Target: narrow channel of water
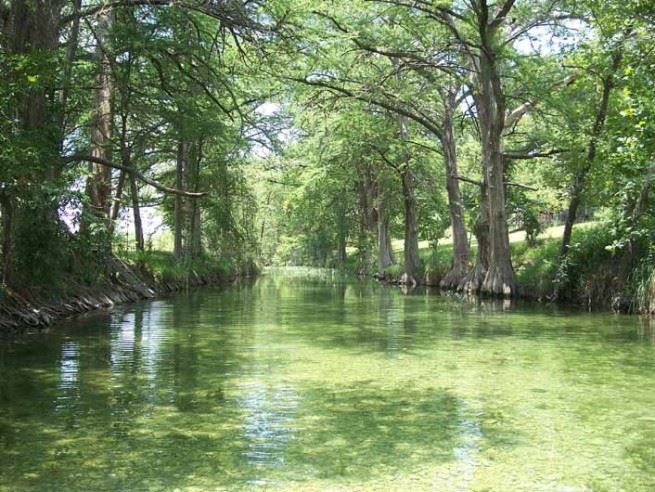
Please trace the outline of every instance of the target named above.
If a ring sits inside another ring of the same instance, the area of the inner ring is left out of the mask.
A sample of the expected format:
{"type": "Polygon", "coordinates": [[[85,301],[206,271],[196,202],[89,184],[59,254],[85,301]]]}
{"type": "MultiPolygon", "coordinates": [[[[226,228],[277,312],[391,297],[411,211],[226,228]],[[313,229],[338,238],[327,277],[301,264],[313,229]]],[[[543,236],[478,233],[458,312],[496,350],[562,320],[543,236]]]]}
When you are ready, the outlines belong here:
{"type": "Polygon", "coordinates": [[[576,491],[655,491],[655,336],[646,321],[636,317],[580,313],[527,304],[510,307],[491,302],[474,302],[422,292],[410,295],[366,281],[361,282],[322,270],[280,270],[238,285],[119,308],[111,312],[92,315],[10,341],[0,341],[0,491],[295,490],[576,491]]]}

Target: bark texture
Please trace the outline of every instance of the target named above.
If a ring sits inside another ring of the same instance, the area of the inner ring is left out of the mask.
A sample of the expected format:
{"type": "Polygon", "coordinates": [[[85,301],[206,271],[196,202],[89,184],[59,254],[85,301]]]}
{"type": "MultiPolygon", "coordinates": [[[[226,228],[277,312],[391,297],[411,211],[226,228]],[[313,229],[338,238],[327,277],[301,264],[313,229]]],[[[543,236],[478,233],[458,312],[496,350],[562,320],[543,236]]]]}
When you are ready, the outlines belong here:
{"type": "Polygon", "coordinates": [[[512,264],[507,221],[505,187],[505,162],[503,156],[503,134],[505,119],[505,99],[502,87],[499,62],[500,28],[502,21],[500,12],[493,20],[493,10],[484,0],[480,6],[478,18],[481,41],[481,48],[475,75],[474,97],[478,111],[478,119],[480,128],[483,163],[483,173],[486,184],[488,207],[489,239],[489,266],[480,290],[482,294],[497,297],[511,297],[517,295],[517,286],[512,264]]]}
{"type": "MultiPolygon", "coordinates": [[[[96,33],[96,56],[98,65],[97,86],[95,97],[95,113],[91,130],[91,157],[112,161],[111,143],[113,114],[111,97],[112,93],[112,84],[111,63],[105,46],[111,23],[111,14],[109,10],[99,15],[96,33]]],[[[89,175],[87,183],[87,193],[89,200],[89,205],[93,214],[108,221],[111,211],[111,168],[91,161],[89,165],[89,175]]]]}
{"type": "Polygon", "coordinates": [[[39,137],[38,155],[30,155],[22,165],[27,167],[20,172],[21,176],[3,190],[0,204],[3,218],[2,261],[2,278],[7,286],[13,286],[22,276],[20,264],[28,269],[35,265],[33,238],[24,232],[31,227],[40,242],[49,244],[54,250],[60,232],[57,211],[58,202],[49,191],[60,175],[61,165],[59,154],[61,146],[60,131],[61,113],[56,113],[52,98],[56,92],[53,66],[60,39],[60,21],[64,0],[13,0],[4,12],[0,35],[7,43],[3,46],[8,57],[29,58],[39,65],[40,76],[36,84],[25,88],[25,75],[19,67],[13,71],[16,80],[11,81],[24,90],[17,92],[11,114],[15,132],[11,137],[17,139],[39,137]],[[33,205],[17,207],[16,201],[18,197],[31,198],[33,205]]]}
{"type": "Polygon", "coordinates": [[[476,259],[475,263],[462,280],[456,290],[469,294],[477,294],[480,290],[489,268],[489,256],[490,252],[489,241],[489,211],[486,186],[486,182],[482,184],[481,189],[480,211],[473,230],[478,245],[476,259]]]}
{"type": "MultiPolygon", "coordinates": [[[[183,238],[184,222],[183,197],[175,195],[174,212],[174,255],[177,259],[181,259],[183,255],[183,238]]],[[[185,189],[184,183],[185,169],[187,165],[189,150],[189,144],[186,142],[179,142],[178,147],[176,166],[176,188],[180,190],[185,189]]]]}
{"type": "Polygon", "coordinates": [[[389,227],[389,218],[384,205],[382,197],[378,197],[377,218],[378,261],[378,272],[383,276],[386,269],[395,263],[395,260],[392,249],[390,232],[389,227]]]}
{"type": "MultiPolygon", "coordinates": [[[[408,149],[404,147],[402,153],[401,176],[404,206],[404,272],[400,282],[409,285],[417,285],[417,274],[421,265],[418,242],[417,209],[417,203],[414,190],[414,179],[410,165],[410,157],[408,149]]],[[[400,118],[400,139],[405,143],[408,139],[408,119],[404,116],[400,118]]]]}
{"type": "Polygon", "coordinates": [[[464,220],[464,215],[458,177],[456,140],[454,132],[453,122],[456,100],[456,90],[451,90],[448,94],[444,109],[443,130],[440,138],[443,151],[446,175],[446,183],[449,209],[453,239],[453,263],[451,269],[440,282],[441,288],[452,289],[457,288],[466,276],[469,265],[470,252],[464,220]]]}

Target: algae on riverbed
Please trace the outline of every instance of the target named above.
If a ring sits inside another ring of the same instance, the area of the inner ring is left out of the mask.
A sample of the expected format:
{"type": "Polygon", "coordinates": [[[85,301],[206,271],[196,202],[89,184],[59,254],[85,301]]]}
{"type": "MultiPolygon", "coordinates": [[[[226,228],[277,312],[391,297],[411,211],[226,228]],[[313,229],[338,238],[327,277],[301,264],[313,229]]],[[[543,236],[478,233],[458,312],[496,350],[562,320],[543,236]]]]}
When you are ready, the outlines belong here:
{"type": "Polygon", "coordinates": [[[655,419],[650,417],[655,401],[655,349],[651,332],[638,318],[551,311],[541,306],[522,305],[508,310],[494,303],[469,303],[457,298],[420,293],[409,297],[370,282],[351,282],[331,273],[290,277],[288,272],[264,276],[253,283],[137,305],[76,321],[50,331],[0,343],[0,490],[181,490],[188,491],[256,489],[307,490],[486,490],[649,491],[655,489],[655,419]]]}

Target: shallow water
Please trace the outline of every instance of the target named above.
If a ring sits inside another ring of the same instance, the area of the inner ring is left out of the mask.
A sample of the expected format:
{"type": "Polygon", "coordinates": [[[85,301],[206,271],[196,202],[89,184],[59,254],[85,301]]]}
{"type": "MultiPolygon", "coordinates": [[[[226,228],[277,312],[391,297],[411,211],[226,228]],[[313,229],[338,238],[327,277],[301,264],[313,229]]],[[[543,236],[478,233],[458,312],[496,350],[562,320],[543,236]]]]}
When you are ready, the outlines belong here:
{"type": "Polygon", "coordinates": [[[475,302],[420,292],[411,296],[373,283],[348,280],[329,271],[275,270],[253,282],[119,308],[9,341],[0,341],[0,491],[264,490],[607,491],[655,491],[655,339],[652,328],[638,317],[558,311],[542,306],[475,302]]]}

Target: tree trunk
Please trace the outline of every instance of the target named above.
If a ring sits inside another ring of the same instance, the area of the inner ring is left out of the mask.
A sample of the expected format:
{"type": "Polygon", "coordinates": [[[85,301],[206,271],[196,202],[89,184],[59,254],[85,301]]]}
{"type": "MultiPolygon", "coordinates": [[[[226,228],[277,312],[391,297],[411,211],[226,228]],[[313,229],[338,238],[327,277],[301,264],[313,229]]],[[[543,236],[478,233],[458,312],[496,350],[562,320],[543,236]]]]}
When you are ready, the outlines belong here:
{"type": "Polygon", "coordinates": [[[110,218],[111,222],[112,232],[115,225],[115,223],[119,216],[122,202],[122,198],[126,177],[126,172],[121,170],[119,177],[116,188],[113,200],[113,205],[111,214],[110,218]]]}
{"type": "MultiPolygon", "coordinates": [[[[4,30],[6,34],[8,52],[17,55],[28,54],[39,51],[45,54],[54,54],[58,47],[59,39],[59,21],[64,0],[14,0],[11,5],[8,19],[4,30]]],[[[17,109],[17,115],[21,122],[22,128],[28,131],[42,129],[47,125],[48,107],[48,95],[51,91],[43,83],[28,92],[17,109]]]]}
{"type": "Polygon", "coordinates": [[[612,65],[610,71],[603,80],[603,86],[601,99],[593,126],[586,157],[584,165],[576,174],[571,191],[571,196],[566,218],[560,251],[560,264],[566,257],[570,247],[573,227],[576,220],[579,206],[582,200],[582,195],[586,185],[587,176],[593,167],[596,157],[598,140],[602,133],[607,115],[611,91],[614,87],[614,78],[620,67],[623,56],[623,48],[621,44],[614,53],[612,59],[612,65]]]}
{"type": "Polygon", "coordinates": [[[444,154],[448,200],[453,238],[453,261],[451,270],[447,273],[441,281],[440,286],[446,289],[456,289],[466,276],[470,258],[470,252],[464,220],[464,216],[458,178],[457,155],[456,142],[453,125],[453,115],[455,108],[456,91],[449,91],[448,100],[445,106],[441,142],[444,154]]]}
{"type": "Polygon", "coordinates": [[[392,247],[389,226],[389,219],[384,202],[384,197],[378,197],[377,218],[378,259],[378,271],[380,275],[384,275],[386,269],[395,263],[392,247]]]}
{"type": "Polygon", "coordinates": [[[483,184],[480,189],[480,211],[473,230],[477,243],[477,249],[476,262],[459,284],[456,290],[471,294],[475,294],[479,292],[489,267],[489,213],[487,189],[486,183],[483,180],[483,184]]]}
{"type": "Polygon", "coordinates": [[[348,223],[345,204],[339,202],[338,208],[338,212],[337,249],[337,262],[342,267],[344,266],[347,260],[347,253],[346,249],[347,245],[348,223]]]}
{"type": "Polygon", "coordinates": [[[477,92],[474,96],[476,100],[481,136],[483,163],[483,174],[485,178],[488,204],[489,240],[489,266],[480,290],[483,294],[500,297],[511,297],[517,295],[517,287],[512,265],[506,209],[504,158],[502,154],[503,148],[503,134],[505,118],[505,105],[495,50],[497,29],[487,25],[485,20],[485,27],[483,31],[483,43],[484,47],[481,51],[477,76],[477,92]]]}
{"type": "Polygon", "coordinates": [[[358,166],[359,179],[357,182],[357,189],[359,205],[359,228],[358,249],[360,265],[359,273],[367,273],[371,265],[372,253],[372,245],[371,236],[374,232],[374,228],[376,221],[373,203],[375,192],[375,186],[370,165],[366,164],[358,166]]]}
{"type": "Polygon", "coordinates": [[[572,236],[573,227],[577,217],[578,210],[582,197],[582,192],[584,188],[584,183],[586,180],[587,170],[581,170],[576,176],[571,191],[571,196],[567,211],[564,227],[561,246],[560,245],[559,259],[560,265],[567,255],[569,250],[572,236]]]}
{"type": "MultiPolygon", "coordinates": [[[[409,285],[417,285],[416,276],[421,265],[418,242],[417,209],[417,203],[414,191],[413,177],[410,166],[410,157],[408,149],[403,147],[402,156],[402,160],[401,176],[404,204],[404,273],[401,279],[401,283],[409,285]]],[[[401,141],[406,143],[408,139],[408,121],[406,117],[400,117],[400,137],[401,141]]]]}
{"type": "MultiPolygon", "coordinates": [[[[62,142],[58,124],[61,119],[60,114],[55,114],[51,99],[56,82],[51,66],[59,44],[61,10],[65,0],[13,0],[7,10],[5,21],[0,34],[6,43],[3,47],[8,55],[19,57],[38,55],[32,58],[42,75],[34,86],[18,92],[11,116],[16,128],[15,138],[31,138],[34,134],[39,136],[38,155],[23,156],[28,167],[22,169],[14,181],[4,189],[2,198],[3,244],[2,276],[5,283],[11,285],[24,280],[34,283],[33,279],[22,278],[24,272],[18,271],[17,264],[29,266],[40,262],[44,252],[34,250],[34,238],[18,232],[29,228],[37,235],[40,244],[46,244],[52,254],[58,254],[57,241],[60,230],[60,225],[57,211],[58,201],[53,195],[53,186],[61,168],[60,153],[62,142]],[[17,207],[15,199],[19,196],[36,204],[30,207],[17,207]]],[[[25,73],[18,69],[14,83],[25,88],[25,73]]],[[[55,277],[55,269],[50,269],[55,277]]]]}
{"type": "Polygon", "coordinates": [[[357,248],[358,249],[359,263],[358,274],[364,274],[368,272],[371,254],[369,244],[369,228],[370,224],[369,219],[369,208],[368,195],[366,189],[366,185],[362,178],[357,184],[358,188],[359,222],[359,234],[357,248]]]}
{"type": "Polygon", "coordinates": [[[13,219],[14,213],[12,199],[1,192],[0,197],[0,213],[2,217],[2,231],[3,235],[2,242],[2,279],[3,285],[10,286],[13,284],[13,219]]]}
{"type": "MultiPolygon", "coordinates": [[[[190,199],[190,220],[188,237],[190,242],[190,259],[200,258],[202,254],[202,237],[201,208],[198,199],[190,199]]],[[[202,138],[193,144],[193,166],[189,165],[189,174],[186,181],[188,187],[193,189],[194,192],[198,192],[200,188],[200,169],[202,158],[202,138]]]]}
{"type": "MultiPolygon", "coordinates": [[[[186,199],[183,203],[184,224],[183,233],[184,237],[183,252],[183,256],[186,261],[190,261],[199,256],[201,247],[201,242],[200,229],[201,225],[200,218],[200,211],[196,199],[186,199]]],[[[199,184],[199,162],[201,158],[201,144],[196,141],[187,144],[186,156],[184,170],[184,182],[187,189],[197,191],[199,184]]]]}
{"type": "Polygon", "coordinates": [[[192,200],[192,208],[190,228],[191,246],[191,258],[195,259],[200,257],[202,253],[202,240],[201,217],[201,211],[197,199],[192,200]]]}
{"type": "MultiPolygon", "coordinates": [[[[174,255],[176,259],[181,259],[183,255],[183,245],[184,215],[184,200],[180,195],[176,195],[174,208],[174,255]]],[[[180,190],[184,189],[184,182],[185,168],[187,164],[188,154],[188,144],[185,142],[179,142],[178,147],[176,166],[176,189],[180,190]]]]}
{"type": "MultiPolygon", "coordinates": [[[[96,54],[98,66],[97,87],[95,97],[95,114],[90,136],[91,140],[91,156],[111,161],[112,116],[111,94],[112,90],[111,67],[110,60],[105,48],[105,43],[107,39],[111,21],[111,10],[100,14],[96,31],[96,54]]],[[[106,220],[110,217],[111,196],[111,177],[112,169],[108,166],[101,165],[96,163],[89,163],[89,175],[87,183],[87,192],[92,213],[97,216],[106,220]]]]}
{"type": "MultiPolygon", "coordinates": [[[[61,112],[60,119],[60,130],[62,135],[65,135],[66,119],[66,107],[68,102],[71,84],[72,74],[79,43],[80,17],[75,17],[71,25],[63,73],[63,79],[60,97],[61,112]]],[[[82,0],[74,0],[73,8],[75,13],[79,12],[82,6],[82,0]]]]}
{"type": "Polygon", "coordinates": [[[140,210],[140,203],[137,182],[135,175],[133,173],[129,173],[130,191],[132,204],[135,236],[135,243],[137,251],[144,251],[145,247],[144,235],[140,210]]]}

